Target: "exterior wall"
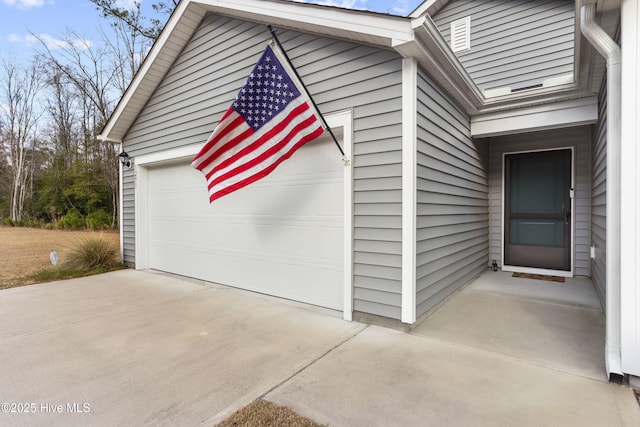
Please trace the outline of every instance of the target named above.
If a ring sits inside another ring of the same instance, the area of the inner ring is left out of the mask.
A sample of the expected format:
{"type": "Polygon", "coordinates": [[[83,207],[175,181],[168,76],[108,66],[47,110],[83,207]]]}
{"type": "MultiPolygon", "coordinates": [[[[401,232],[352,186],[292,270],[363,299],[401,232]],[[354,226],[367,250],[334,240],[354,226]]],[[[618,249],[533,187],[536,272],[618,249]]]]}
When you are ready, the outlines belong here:
{"type": "Polygon", "coordinates": [[[135,178],[133,169],[125,168],[123,170],[123,187],[122,214],[123,220],[122,229],[123,249],[124,261],[131,264],[135,264],[135,216],[134,212],[135,200],[135,178]]]}
{"type": "Polygon", "coordinates": [[[592,161],[592,191],[591,238],[592,244],[596,249],[596,258],[591,263],[592,278],[604,312],[606,308],[606,197],[607,123],[607,85],[604,81],[599,97],[599,122],[593,126],[592,161]]]}
{"type": "MultiPolygon", "coordinates": [[[[353,174],[354,185],[354,310],[399,319],[401,310],[401,106],[401,76],[402,60],[396,53],[353,43],[280,29],[279,37],[323,114],[352,109],[354,120],[353,174]]],[[[270,37],[264,25],[208,14],[178,58],[129,131],[124,142],[125,149],[132,157],[193,144],[203,144],[247,77],[270,37]]],[[[125,176],[124,231],[126,262],[134,262],[134,209],[131,186],[133,181],[129,170],[125,176]]],[[[336,149],[336,162],[341,160],[336,149]]]]}
{"type": "Polygon", "coordinates": [[[416,300],[418,317],[441,302],[449,295],[486,269],[488,262],[488,145],[486,141],[475,141],[470,136],[470,119],[420,70],[418,74],[417,185],[416,300]]]}
{"type": "Polygon", "coordinates": [[[445,39],[450,44],[450,23],[467,16],[471,16],[471,50],[456,52],[457,56],[467,71],[481,89],[508,87],[515,89],[540,84],[546,79],[573,74],[574,26],[574,2],[566,0],[539,1],[535,0],[518,0],[514,1],[492,0],[485,1],[469,0],[455,0],[448,3],[433,19],[445,39]]]}
{"type": "Polygon", "coordinates": [[[573,173],[575,196],[574,204],[575,208],[574,219],[574,274],[580,276],[590,276],[591,212],[591,168],[590,127],[576,127],[548,131],[506,136],[491,138],[490,157],[490,194],[491,260],[497,260],[499,266],[502,266],[502,232],[503,164],[503,153],[541,150],[574,147],[574,168],[573,173]]]}

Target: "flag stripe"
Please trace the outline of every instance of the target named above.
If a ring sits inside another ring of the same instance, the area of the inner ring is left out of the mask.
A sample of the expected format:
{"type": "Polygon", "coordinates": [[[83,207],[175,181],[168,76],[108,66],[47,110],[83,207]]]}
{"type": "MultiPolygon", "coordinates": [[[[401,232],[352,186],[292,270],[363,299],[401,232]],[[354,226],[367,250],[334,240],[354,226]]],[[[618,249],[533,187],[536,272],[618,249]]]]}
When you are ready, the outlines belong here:
{"type": "Polygon", "coordinates": [[[215,159],[220,150],[226,146],[225,141],[229,140],[229,144],[235,141],[238,143],[242,141],[242,138],[248,136],[246,131],[247,127],[240,126],[245,123],[242,117],[237,114],[232,108],[229,108],[225,117],[219,124],[211,135],[210,139],[193,161],[198,161],[198,169],[202,170],[208,164],[215,159]],[[216,149],[217,143],[222,143],[221,147],[216,149]],[[212,150],[213,152],[209,154],[212,150]]]}
{"type": "MultiPolygon", "coordinates": [[[[248,145],[234,147],[238,145],[236,144],[224,153],[217,152],[213,155],[217,157],[217,164],[209,171],[204,173],[209,181],[214,174],[223,170],[235,162],[246,156],[250,156],[252,152],[262,149],[266,149],[271,145],[275,145],[279,134],[285,131],[292,126],[303,117],[302,114],[309,110],[309,106],[305,103],[298,106],[291,111],[272,128],[266,130],[266,132],[259,132],[254,135],[255,141],[248,145]],[[238,148],[233,151],[232,148],[238,148]]],[[[313,115],[308,117],[313,119],[313,115]]]]}
{"type": "Polygon", "coordinates": [[[309,130],[314,131],[318,129],[309,127],[315,123],[314,117],[309,117],[292,128],[290,131],[283,135],[281,139],[266,146],[265,144],[260,152],[256,152],[254,157],[251,159],[244,158],[234,167],[227,168],[226,172],[220,171],[215,178],[213,176],[209,177],[209,189],[235,175],[240,174],[267,160],[270,157],[278,154],[282,150],[286,150],[288,146],[294,144],[297,139],[293,139],[298,135],[302,137],[306,136],[305,131],[309,130]]]}
{"type": "Polygon", "coordinates": [[[248,185],[266,176],[270,173],[281,163],[290,157],[295,151],[308,142],[320,136],[325,131],[321,126],[312,133],[303,138],[289,151],[280,157],[276,159],[276,161],[262,170],[242,180],[228,186],[216,192],[210,192],[210,203],[223,196],[248,185]]]}

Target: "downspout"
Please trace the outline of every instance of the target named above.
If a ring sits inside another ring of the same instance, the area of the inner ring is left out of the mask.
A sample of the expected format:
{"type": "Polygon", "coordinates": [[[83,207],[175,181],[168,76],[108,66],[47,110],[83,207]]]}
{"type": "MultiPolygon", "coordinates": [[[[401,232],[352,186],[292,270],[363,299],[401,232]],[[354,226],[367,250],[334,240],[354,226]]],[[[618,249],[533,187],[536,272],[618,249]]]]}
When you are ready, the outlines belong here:
{"type": "Polygon", "coordinates": [[[607,116],[606,203],[606,289],[605,293],[606,323],[605,360],[608,375],[623,375],[621,365],[620,277],[620,242],[621,176],[620,172],[621,158],[621,50],[615,41],[594,21],[595,15],[595,3],[582,5],[580,10],[581,26],[581,32],[593,47],[606,59],[607,67],[607,116]]]}

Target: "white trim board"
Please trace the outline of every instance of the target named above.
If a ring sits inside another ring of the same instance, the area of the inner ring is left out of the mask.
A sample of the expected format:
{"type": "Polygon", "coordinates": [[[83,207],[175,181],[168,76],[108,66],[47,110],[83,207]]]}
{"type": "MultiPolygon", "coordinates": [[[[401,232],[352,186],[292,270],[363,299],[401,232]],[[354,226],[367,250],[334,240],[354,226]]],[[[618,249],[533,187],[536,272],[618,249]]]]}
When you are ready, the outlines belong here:
{"type": "Polygon", "coordinates": [[[574,126],[578,126],[595,123],[598,118],[598,101],[597,97],[579,99],[499,112],[474,115],[471,120],[471,135],[476,138],[506,135],[574,126]]]}
{"type": "MultiPolygon", "coordinates": [[[[158,165],[188,160],[198,153],[203,144],[197,144],[150,154],[138,156],[134,159],[136,177],[135,196],[135,248],[135,265],[137,270],[149,269],[148,246],[148,233],[146,219],[148,209],[147,178],[150,168],[158,165]]],[[[351,163],[344,167],[344,184],[343,188],[344,196],[344,232],[343,239],[344,245],[343,286],[344,292],[343,299],[343,320],[352,321],[353,303],[353,185],[353,172],[351,163]]],[[[347,158],[351,158],[353,139],[352,112],[348,110],[324,116],[331,129],[342,128],[343,132],[342,147],[347,158]]],[[[340,154],[336,146],[336,158],[340,159],[340,154]]],[[[295,161],[295,154],[288,160],[295,161]]]]}

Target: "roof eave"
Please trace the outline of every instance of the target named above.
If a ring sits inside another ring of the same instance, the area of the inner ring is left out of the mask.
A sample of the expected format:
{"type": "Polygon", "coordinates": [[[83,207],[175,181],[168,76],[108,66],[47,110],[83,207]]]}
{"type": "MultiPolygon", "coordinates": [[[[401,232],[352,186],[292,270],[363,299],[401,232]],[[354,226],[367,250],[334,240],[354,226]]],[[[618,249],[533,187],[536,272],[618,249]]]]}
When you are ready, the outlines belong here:
{"type": "Polygon", "coordinates": [[[101,132],[100,139],[121,142],[135,119],[158,86],[207,13],[213,13],[236,18],[271,24],[275,27],[283,27],[380,46],[388,48],[411,41],[414,37],[410,19],[397,16],[276,0],[244,0],[240,2],[236,0],[184,0],[179,3],[111,116],[101,132]]]}

